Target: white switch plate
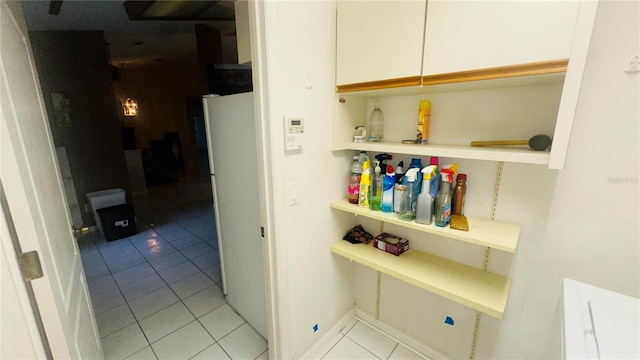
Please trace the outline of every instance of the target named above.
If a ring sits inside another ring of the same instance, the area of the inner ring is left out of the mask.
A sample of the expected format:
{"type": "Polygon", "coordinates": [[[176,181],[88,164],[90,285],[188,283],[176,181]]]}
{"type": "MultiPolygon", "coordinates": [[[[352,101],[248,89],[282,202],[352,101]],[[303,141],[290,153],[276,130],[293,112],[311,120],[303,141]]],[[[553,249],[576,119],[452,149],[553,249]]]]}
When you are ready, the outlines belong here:
{"type": "Polygon", "coordinates": [[[293,206],[299,203],[298,192],[297,188],[298,188],[299,183],[297,182],[292,182],[288,184],[287,188],[287,192],[288,202],[289,206],[293,206]]]}

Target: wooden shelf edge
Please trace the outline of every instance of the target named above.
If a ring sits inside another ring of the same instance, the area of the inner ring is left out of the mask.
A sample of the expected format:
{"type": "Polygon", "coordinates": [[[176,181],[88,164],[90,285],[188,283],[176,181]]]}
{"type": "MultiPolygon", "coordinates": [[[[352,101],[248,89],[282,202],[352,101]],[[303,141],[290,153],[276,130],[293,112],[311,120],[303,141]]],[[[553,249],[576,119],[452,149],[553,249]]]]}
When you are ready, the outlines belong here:
{"type": "Polygon", "coordinates": [[[336,147],[336,150],[361,150],[377,152],[383,152],[424,156],[434,156],[475,160],[496,161],[537,165],[548,165],[550,156],[550,152],[539,151],[535,151],[528,149],[521,149],[477,147],[458,145],[435,145],[433,144],[421,145],[381,142],[377,143],[371,142],[363,143],[346,143],[336,147]]]}
{"type": "Polygon", "coordinates": [[[505,277],[487,272],[426,253],[411,249],[400,256],[396,256],[374,248],[370,245],[360,244],[355,245],[342,240],[331,245],[331,252],[338,255],[417,287],[499,319],[503,319],[511,285],[511,280],[505,277]]]}
{"type": "Polygon", "coordinates": [[[386,213],[378,211],[374,211],[349,203],[347,199],[341,199],[330,204],[331,208],[389,223],[427,233],[473,244],[487,247],[512,253],[516,250],[521,230],[521,226],[513,223],[481,219],[468,217],[470,231],[468,232],[450,229],[449,227],[438,227],[433,224],[429,225],[418,224],[414,221],[407,222],[399,219],[395,213],[386,213]]]}

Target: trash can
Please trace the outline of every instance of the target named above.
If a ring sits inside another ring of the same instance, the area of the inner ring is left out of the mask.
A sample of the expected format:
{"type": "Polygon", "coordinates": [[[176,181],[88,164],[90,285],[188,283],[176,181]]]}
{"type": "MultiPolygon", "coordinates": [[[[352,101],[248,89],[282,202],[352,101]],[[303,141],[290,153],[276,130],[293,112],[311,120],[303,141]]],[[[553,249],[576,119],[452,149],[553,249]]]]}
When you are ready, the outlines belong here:
{"type": "Polygon", "coordinates": [[[103,233],[107,241],[111,241],[135,235],[136,233],[134,209],[133,204],[123,204],[102,208],[97,210],[103,229],[103,233]]]}
{"type": "Polygon", "coordinates": [[[104,234],[103,227],[100,221],[100,217],[98,215],[97,210],[108,207],[117,205],[126,204],[126,194],[124,189],[117,188],[113,189],[104,190],[88,193],[86,195],[90,203],[97,226],[100,232],[104,234]]]}

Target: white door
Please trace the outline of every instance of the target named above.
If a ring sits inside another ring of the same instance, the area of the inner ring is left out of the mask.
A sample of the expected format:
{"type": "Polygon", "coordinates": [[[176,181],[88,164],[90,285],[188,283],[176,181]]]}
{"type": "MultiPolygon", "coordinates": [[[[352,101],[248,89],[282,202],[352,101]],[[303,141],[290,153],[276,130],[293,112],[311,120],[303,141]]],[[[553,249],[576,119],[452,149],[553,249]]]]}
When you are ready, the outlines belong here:
{"type": "Polygon", "coordinates": [[[22,280],[15,249],[12,242],[14,238],[9,230],[8,218],[5,214],[4,205],[0,208],[0,296],[1,300],[0,313],[2,317],[0,332],[0,359],[42,359],[47,356],[37,323],[25,284],[22,280]]]}
{"type": "Polygon", "coordinates": [[[0,126],[0,174],[19,243],[23,252],[38,251],[45,276],[31,282],[53,357],[57,359],[90,359],[103,358],[101,345],[89,296],[78,247],[72,233],[71,221],[48,121],[28,37],[27,29],[19,2],[1,1],[0,7],[0,101],[2,122],[0,126]]]}
{"type": "Polygon", "coordinates": [[[261,225],[256,136],[255,118],[252,92],[212,98],[205,97],[205,117],[207,124],[207,136],[210,154],[211,170],[215,170],[213,178],[217,222],[225,289],[228,303],[265,338],[267,338],[267,323],[263,240],[261,236],[261,225]]]}

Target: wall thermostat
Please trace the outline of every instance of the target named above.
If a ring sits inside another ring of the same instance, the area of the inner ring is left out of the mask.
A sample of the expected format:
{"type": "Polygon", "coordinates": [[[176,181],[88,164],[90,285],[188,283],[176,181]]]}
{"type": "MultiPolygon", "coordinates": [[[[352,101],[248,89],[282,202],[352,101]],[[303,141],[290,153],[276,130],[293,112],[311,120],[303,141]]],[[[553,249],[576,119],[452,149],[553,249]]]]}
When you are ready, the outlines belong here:
{"type": "Polygon", "coordinates": [[[285,117],[285,151],[298,150],[304,148],[304,119],[300,117],[285,117]]]}

